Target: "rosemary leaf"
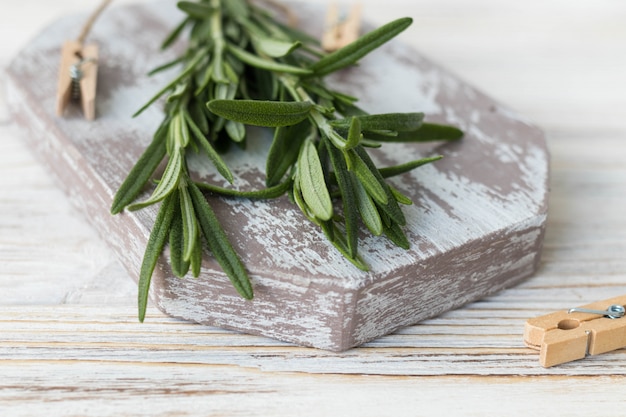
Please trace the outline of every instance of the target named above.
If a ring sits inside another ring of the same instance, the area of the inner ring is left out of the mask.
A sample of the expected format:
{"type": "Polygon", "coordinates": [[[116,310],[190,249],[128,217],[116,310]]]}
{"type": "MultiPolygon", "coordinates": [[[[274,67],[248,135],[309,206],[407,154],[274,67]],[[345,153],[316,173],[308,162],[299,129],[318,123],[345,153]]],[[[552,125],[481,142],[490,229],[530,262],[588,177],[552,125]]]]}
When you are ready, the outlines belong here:
{"type": "Polygon", "coordinates": [[[241,261],[229,241],[214,213],[199,189],[193,183],[189,183],[189,190],[200,227],[211,251],[237,291],[244,299],[253,299],[253,290],[247,273],[241,261]]]}
{"type": "Polygon", "coordinates": [[[202,253],[203,245],[202,247],[201,236],[199,232],[196,237],[196,242],[190,258],[190,265],[193,276],[197,278],[200,274],[201,270],[202,258],[202,253]]]}
{"type": "MultiPolygon", "coordinates": [[[[406,219],[402,211],[397,202],[391,193],[389,187],[371,159],[365,150],[361,147],[358,147],[353,150],[367,166],[374,177],[376,178],[383,189],[387,197],[387,203],[378,205],[382,210],[392,221],[400,225],[406,225],[406,219]]],[[[383,216],[383,224],[385,222],[383,216]]]]}
{"type": "Polygon", "coordinates": [[[352,106],[357,100],[358,102],[358,98],[355,97],[347,94],[335,91],[332,92],[333,97],[339,101],[341,103],[345,105],[352,106]]]}
{"type": "Polygon", "coordinates": [[[161,49],[166,49],[169,47],[177,40],[187,24],[189,23],[189,20],[186,18],[166,37],[161,46],[161,49]]]}
{"type": "Polygon", "coordinates": [[[278,184],[286,173],[296,161],[298,157],[300,147],[303,142],[312,132],[310,124],[305,121],[292,126],[280,127],[275,130],[274,137],[266,161],[266,185],[271,186],[278,184]]]}
{"type": "Polygon", "coordinates": [[[138,110],[133,114],[133,117],[136,117],[149,107],[164,94],[169,90],[175,86],[182,80],[188,76],[189,76],[196,66],[204,57],[206,51],[200,50],[182,72],[169,83],[158,92],[145,104],[138,110]]]}
{"type": "Polygon", "coordinates": [[[263,36],[253,36],[252,41],[257,51],[272,58],[279,58],[290,54],[302,45],[301,41],[290,42],[263,36]]]}
{"type": "Polygon", "coordinates": [[[324,76],[354,64],[360,59],[396,36],[411,25],[412,19],[407,17],[398,19],[368,33],[355,41],[336,51],[322,58],[310,67],[316,76],[324,76]]]}
{"type": "Polygon", "coordinates": [[[204,92],[206,92],[206,90],[209,85],[209,84],[213,78],[213,65],[208,65],[204,70],[203,76],[194,93],[195,96],[199,96],[204,92]]]}
{"type": "Polygon", "coordinates": [[[202,136],[207,136],[210,131],[210,127],[206,116],[204,111],[205,107],[201,101],[194,98],[189,102],[188,112],[185,116],[189,118],[187,121],[189,124],[190,129],[192,129],[192,124],[197,127],[202,136]],[[188,122],[190,118],[191,122],[188,122]]]}
{"type": "Polygon", "coordinates": [[[146,247],[141,267],[138,284],[138,317],[140,322],[144,321],[148,301],[151,278],[158,259],[162,251],[169,233],[170,225],[171,225],[175,209],[178,204],[176,192],[166,198],[163,202],[159,210],[146,247]]]}
{"type": "Polygon", "coordinates": [[[162,200],[166,197],[177,187],[183,168],[182,166],[183,162],[182,149],[175,149],[167,165],[162,178],[158,184],[150,198],[140,203],[136,203],[128,206],[129,210],[134,211],[146,207],[162,200]]]}
{"type": "Polygon", "coordinates": [[[321,226],[320,221],[314,214],[311,210],[307,205],[303,197],[300,182],[300,174],[297,169],[294,176],[293,186],[290,195],[295,203],[300,209],[307,219],[316,224],[321,226]]]}
{"type": "Polygon", "coordinates": [[[220,195],[234,197],[253,199],[270,199],[277,198],[285,194],[293,184],[293,180],[289,179],[284,182],[261,190],[243,191],[228,189],[210,184],[206,183],[196,183],[197,187],[203,190],[215,193],[220,195]]]}
{"type": "Polygon", "coordinates": [[[225,0],[221,2],[225,8],[229,15],[241,21],[245,21],[249,15],[249,3],[244,0],[225,0]]]}
{"type": "Polygon", "coordinates": [[[328,142],[326,142],[328,152],[335,175],[342,197],[344,218],[346,234],[346,249],[352,259],[357,255],[358,239],[358,201],[355,192],[355,185],[359,182],[353,176],[354,174],[348,170],[343,157],[343,153],[328,142]]]}
{"type": "Polygon", "coordinates": [[[359,155],[353,152],[349,152],[350,158],[355,173],[358,179],[371,197],[376,201],[382,205],[386,205],[388,201],[388,197],[383,186],[373,173],[370,167],[366,165],[359,155]]]}
{"type": "Polygon", "coordinates": [[[232,120],[228,120],[225,125],[225,128],[230,138],[235,142],[242,142],[245,138],[245,127],[242,123],[233,121],[232,120]]]}
{"type": "MultiPolygon", "coordinates": [[[[424,117],[424,113],[390,113],[383,114],[355,116],[360,122],[362,131],[370,131],[385,130],[398,132],[411,131],[417,130],[422,124],[424,117]]],[[[350,126],[351,118],[349,119],[341,119],[335,120],[330,123],[334,127],[347,129],[350,126]]]]}
{"type": "Polygon", "coordinates": [[[394,223],[389,227],[385,227],[384,230],[385,235],[396,245],[406,250],[410,249],[410,243],[407,238],[405,234],[401,228],[398,224],[394,223]]]}
{"type": "Polygon", "coordinates": [[[191,118],[189,114],[185,113],[185,119],[189,126],[190,130],[197,140],[197,142],[205,152],[220,174],[230,183],[232,183],[234,179],[232,173],[226,164],[201,131],[191,118]]]}
{"type": "Polygon", "coordinates": [[[303,199],[315,217],[321,220],[328,220],[332,217],[333,209],[329,193],[325,181],[324,174],[317,150],[312,140],[306,140],[302,146],[298,160],[299,171],[300,175],[300,185],[303,199]]]}
{"type": "Polygon", "coordinates": [[[423,123],[420,128],[414,131],[399,132],[396,136],[391,137],[368,132],[366,136],[369,139],[385,142],[422,142],[440,140],[445,140],[452,141],[461,139],[463,136],[463,131],[453,126],[429,123],[423,123]]]}
{"type": "Polygon", "coordinates": [[[390,185],[389,184],[389,188],[396,201],[400,204],[407,205],[412,205],[413,203],[411,199],[397,190],[397,189],[390,185]]]}
{"type": "Polygon", "coordinates": [[[272,101],[250,100],[212,100],[207,105],[210,111],[226,119],[235,121],[246,124],[259,126],[272,127],[288,126],[296,124],[307,118],[313,106],[310,102],[288,102],[272,101]]]}
{"type": "Polygon", "coordinates": [[[444,157],[438,154],[438,156],[430,157],[412,161],[407,163],[391,167],[381,168],[378,170],[383,178],[387,178],[403,174],[404,173],[412,171],[414,169],[427,164],[433,162],[440,160],[444,157]]]}
{"type": "Polygon", "coordinates": [[[185,261],[183,251],[184,253],[184,231],[183,220],[180,215],[180,211],[178,208],[174,214],[170,230],[169,239],[170,261],[172,271],[174,275],[181,278],[185,276],[189,269],[190,265],[189,261],[185,261]]]}
{"type": "Polygon", "coordinates": [[[154,75],[160,72],[168,69],[171,68],[176,65],[183,62],[184,58],[177,58],[175,59],[170,61],[155,68],[150,71],[149,71],[147,75],[150,76],[154,75]]]}
{"type": "Polygon", "coordinates": [[[382,143],[372,140],[366,138],[362,138],[360,142],[360,143],[363,147],[374,148],[378,148],[382,147],[382,143]]]}
{"type": "Polygon", "coordinates": [[[267,70],[276,72],[300,75],[308,75],[312,74],[312,70],[285,64],[278,63],[274,61],[256,56],[234,45],[229,44],[228,49],[232,54],[245,63],[251,66],[267,70]]]}
{"type": "Polygon", "coordinates": [[[165,139],[165,135],[168,129],[168,123],[163,123],[159,129],[155,134],[152,142],[146,149],[133,167],[116,193],[113,200],[111,208],[111,214],[118,214],[137,197],[156,169],[166,154],[165,139]]]}
{"type": "Polygon", "coordinates": [[[176,115],[174,116],[173,123],[175,120],[177,128],[177,132],[175,132],[178,145],[181,149],[187,147],[190,141],[190,134],[188,125],[185,119],[185,114],[181,111],[176,115]]]}
{"type": "Polygon", "coordinates": [[[351,149],[357,146],[361,140],[362,136],[361,132],[362,126],[360,119],[356,117],[352,117],[345,146],[345,150],[351,149]]]}
{"type": "Polygon", "coordinates": [[[196,216],[189,192],[186,185],[179,187],[180,203],[180,210],[182,219],[183,243],[182,257],[184,261],[190,261],[196,245],[197,241],[198,230],[196,216]]]}
{"type": "MultiPolygon", "coordinates": [[[[255,96],[262,97],[266,99],[275,101],[280,98],[278,96],[279,92],[279,85],[277,81],[276,77],[273,76],[271,72],[257,68],[253,68],[251,72],[255,81],[255,96]]],[[[242,98],[248,99],[253,98],[249,96],[242,98]]]]}
{"type": "Polygon", "coordinates": [[[343,235],[331,221],[329,228],[323,228],[324,232],[331,242],[336,249],[348,260],[355,266],[359,269],[363,271],[369,271],[369,267],[358,254],[355,256],[351,256],[350,252],[347,246],[345,238],[343,235]]]}
{"type": "Polygon", "coordinates": [[[382,220],[376,206],[360,182],[355,181],[355,194],[359,212],[364,223],[369,230],[376,236],[382,235],[383,230],[382,220]]]}
{"type": "Polygon", "coordinates": [[[187,14],[192,18],[199,19],[204,19],[210,17],[211,13],[215,10],[212,6],[206,3],[200,3],[188,1],[180,1],[176,4],[178,8],[187,14]]]}

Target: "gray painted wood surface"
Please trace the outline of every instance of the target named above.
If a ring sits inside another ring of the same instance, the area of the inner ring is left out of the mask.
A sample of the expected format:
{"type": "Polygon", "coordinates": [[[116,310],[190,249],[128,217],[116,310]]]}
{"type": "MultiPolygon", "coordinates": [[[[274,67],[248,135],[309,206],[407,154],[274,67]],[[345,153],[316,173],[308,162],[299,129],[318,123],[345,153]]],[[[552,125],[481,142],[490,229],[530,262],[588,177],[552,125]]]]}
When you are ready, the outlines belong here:
{"type": "MultiPolygon", "coordinates": [[[[459,80],[402,43],[393,42],[364,59],[359,66],[334,75],[331,83],[344,92],[361,97],[361,106],[370,112],[423,111],[429,121],[457,124],[467,133],[462,141],[450,144],[391,144],[371,153],[382,167],[440,153],[445,159],[390,181],[402,192],[410,196],[415,204],[404,208],[411,250],[398,249],[383,237],[362,236],[360,254],[372,269],[364,273],[345,260],[286,197],[272,202],[208,197],[253,279],[255,299],[242,301],[213,257],[206,256],[199,280],[174,277],[165,259],[160,262],[152,280],[151,296],[158,307],[172,316],[339,352],[513,285],[534,272],[539,262],[547,211],[548,155],[542,132],[520,116],[459,80]]],[[[76,105],[61,119],[50,112],[56,86],[54,76],[58,70],[58,46],[83,17],[71,16],[50,26],[25,47],[8,68],[8,99],[15,119],[25,131],[25,137],[79,208],[115,251],[132,276],[136,276],[157,208],[113,217],[108,212],[114,192],[148,143],[162,115],[159,105],[152,107],[147,115],[132,120],[129,116],[173,74],[148,79],[147,71],[172,57],[159,53],[157,39],[162,39],[177,19],[172,3],[158,3],[113,9],[104,16],[92,32],[91,40],[100,44],[97,120],[86,123],[76,105]]],[[[271,138],[270,130],[250,129],[246,152],[234,149],[225,158],[234,171],[236,189],[263,188],[265,159],[271,138]]],[[[220,182],[219,173],[205,160],[193,160],[189,165],[205,181],[220,182]]],[[[324,21],[321,7],[293,7],[300,16],[318,16],[310,22],[324,21]]],[[[323,29],[317,24],[307,28],[313,35],[323,29]]]]}

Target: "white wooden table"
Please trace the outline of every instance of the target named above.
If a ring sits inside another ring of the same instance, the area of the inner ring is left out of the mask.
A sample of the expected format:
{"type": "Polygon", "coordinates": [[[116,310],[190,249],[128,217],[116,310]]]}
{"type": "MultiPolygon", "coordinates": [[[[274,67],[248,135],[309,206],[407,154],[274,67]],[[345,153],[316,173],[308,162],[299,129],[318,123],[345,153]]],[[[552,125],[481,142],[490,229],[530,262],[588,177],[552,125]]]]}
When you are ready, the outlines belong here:
{"type": "MultiPolygon", "coordinates": [[[[150,308],[146,324],[136,323],[136,287],[112,254],[24,146],[6,108],[4,85],[0,83],[0,410],[1,416],[358,416],[421,416],[432,415],[469,416],[586,416],[623,415],[626,404],[626,349],[549,369],[539,367],[537,353],[523,346],[522,333],[525,319],[626,293],[626,2],[614,0],[532,0],[523,2],[440,0],[364,1],[366,19],[378,25],[403,14],[415,17],[415,23],[401,38],[441,64],[546,129],[552,157],[550,214],[542,266],[535,276],[515,288],[341,354],[296,347],[275,341],[177,321],[150,308]]],[[[95,8],[96,0],[24,0],[0,5],[0,66],[4,67],[24,44],[48,23],[65,14],[95,8]]]]}

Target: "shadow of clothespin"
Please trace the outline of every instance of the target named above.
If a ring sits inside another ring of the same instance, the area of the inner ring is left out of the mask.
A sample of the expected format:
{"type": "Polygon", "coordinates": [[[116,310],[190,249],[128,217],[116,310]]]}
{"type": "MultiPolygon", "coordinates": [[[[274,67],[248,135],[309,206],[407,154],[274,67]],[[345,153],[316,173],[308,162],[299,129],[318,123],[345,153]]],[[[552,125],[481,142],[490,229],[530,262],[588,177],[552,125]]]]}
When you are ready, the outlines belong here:
{"type": "Polygon", "coordinates": [[[360,3],[357,3],[352,6],[349,14],[344,18],[340,17],[337,3],[333,2],[329,6],[326,19],[326,29],[322,38],[322,48],[329,52],[337,50],[347,45],[356,40],[359,36],[361,21],[361,11],[362,7],[360,3]]]}

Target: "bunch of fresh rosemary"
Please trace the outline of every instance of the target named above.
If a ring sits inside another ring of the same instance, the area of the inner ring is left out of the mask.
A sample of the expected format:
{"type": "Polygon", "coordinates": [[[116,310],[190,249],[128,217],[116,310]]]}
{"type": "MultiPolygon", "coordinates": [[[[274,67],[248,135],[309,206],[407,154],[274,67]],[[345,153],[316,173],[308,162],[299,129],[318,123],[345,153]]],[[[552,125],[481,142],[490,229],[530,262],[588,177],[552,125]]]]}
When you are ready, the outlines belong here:
{"type": "Polygon", "coordinates": [[[356,98],[329,88],[324,81],[325,76],[351,65],[407,28],[412,23],[410,18],[398,19],[375,30],[336,52],[325,54],[318,49],[316,40],[276,20],[262,8],[245,0],[204,0],[197,2],[182,1],[177,5],[187,16],[164,42],[163,49],[172,44],[185,29],[189,29],[189,40],[185,53],[179,58],[156,69],[152,73],[181,64],[182,71],[138,111],[136,116],[165,94],[165,116],[153,139],[117,192],[110,211],[115,214],[126,208],[136,210],[162,202],[145,252],[139,279],[139,319],[144,320],[151,275],[165,245],[169,241],[172,271],[181,278],[191,270],[194,277],[200,274],[203,239],[241,296],[247,299],[253,298],[253,290],[245,268],[201,191],[205,190],[241,198],[275,198],[287,192],[306,217],[320,227],[333,245],[357,267],[366,271],[368,267],[358,255],[358,229],[361,221],[374,235],[385,235],[400,247],[409,248],[409,243],[402,229],[406,221],[399,204],[411,204],[411,200],[390,185],[384,178],[403,173],[441,157],[415,160],[396,167],[377,168],[366,151],[365,147],[378,147],[385,141],[456,140],[463,134],[455,127],[424,123],[422,113],[368,114],[355,105],[356,98]],[[243,193],[192,181],[187,160],[191,153],[203,152],[224,178],[232,183],[233,175],[216,150],[231,141],[245,147],[246,124],[274,128],[274,138],[267,160],[267,189],[243,193]],[[167,165],[151,196],[143,202],[134,202],[165,157],[167,165]],[[333,198],[342,200],[340,211],[333,206],[333,198]]]}

